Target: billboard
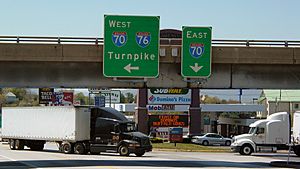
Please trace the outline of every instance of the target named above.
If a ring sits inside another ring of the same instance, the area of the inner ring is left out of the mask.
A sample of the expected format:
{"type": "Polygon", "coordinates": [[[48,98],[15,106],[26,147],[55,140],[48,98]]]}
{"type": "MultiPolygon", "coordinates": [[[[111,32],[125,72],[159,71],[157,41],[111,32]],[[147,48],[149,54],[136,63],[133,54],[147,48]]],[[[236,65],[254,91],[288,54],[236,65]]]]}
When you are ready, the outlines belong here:
{"type": "Polygon", "coordinates": [[[96,96],[95,99],[95,106],[98,107],[105,107],[105,96],[96,96]]]}
{"type": "Polygon", "coordinates": [[[188,125],[188,115],[149,115],[149,122],[151,127],[187,127],[188,125]]]}
{"type": "Polygon", "coordinates": [[[60,106],[69,106],[73,105],[73,102],[74,96],[73,92],[69,92],[65,91],[63,92],[54,92],[52,99],[52,104],[60,106]]]}
{"type": "Polygon", "coordinates": [[[54,89],[52,88],[39,88],[39,104],[49,104],[49,102],[52,102],[53,92],[54,94],[54,89]]]}
{"type": "Polygon", "coordinates": [[[119,90],[103,90],[101,91],[100,92],[101,96],[105,96],[105,103],[120,103],[121,95],[121,91],[119,90]]]}
{"type": "Polygon", "coordinates": [[[148,99],[148,104],[191,104],[191,90],[187,88],[150,88],[152,89],[148,89],[148,96],[147,101],[148,99]]]}
{"type": "Polygon", "coordinates": [[[172,142],[176,143],[177,142],[183,142],[183,128],[181,127],[172,127],[170,128],[169,129],[169,141],[172,142]]]}
{"type": "Polygon", "coordinates": [[[96,95],[98,94],[102,96],[105,96],[105,102],[108,103],[120,103],[121,97],[121,91],[119,90],[109,90],[94,88],[90,88],[89,90],[90,94],[96,94],[96,95]]]}

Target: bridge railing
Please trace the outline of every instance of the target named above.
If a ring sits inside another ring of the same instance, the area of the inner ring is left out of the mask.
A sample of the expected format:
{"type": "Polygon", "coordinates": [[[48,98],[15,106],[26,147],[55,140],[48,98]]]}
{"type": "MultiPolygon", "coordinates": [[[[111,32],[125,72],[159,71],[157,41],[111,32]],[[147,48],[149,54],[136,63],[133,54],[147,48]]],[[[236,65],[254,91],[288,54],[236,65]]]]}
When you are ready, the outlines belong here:
{"type": "MultiPolygon", "coordinates": [[[[0,36],[0,43],[23,43],[46,44],[91,44],[100,45],[104,43],[104,39],[103,38],[93,37],[50,37],[44,36],[46,37],[40,36],[0,36]]],[[[217,39],[213,39],[212,41],[212,45],[215,46],[238,46],[255,47],[259,46],[264,47],[300,47],[300,41],[290,40],[239,40],[217,39]]],[[[161,38],[160,41],[160,45],[163,46],[181,46],[181,39],[179,38],[161,38]]]]}
{"type": "Polygon", "coordinates": [[[37,43],[56,44],[66,44],[70,43],[75,44],[103,44],[103,38],[85,37],[43,37],[25,36],[0,36],[0,43],[37,43]]]}

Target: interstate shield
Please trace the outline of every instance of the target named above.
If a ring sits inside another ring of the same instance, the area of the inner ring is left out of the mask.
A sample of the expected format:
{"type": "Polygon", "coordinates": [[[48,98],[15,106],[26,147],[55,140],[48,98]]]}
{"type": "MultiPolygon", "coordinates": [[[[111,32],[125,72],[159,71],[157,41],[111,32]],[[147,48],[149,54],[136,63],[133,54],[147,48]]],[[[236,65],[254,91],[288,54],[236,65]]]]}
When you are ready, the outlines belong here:
{"type": "Polygon", "coordinates": [[[150,32],[137,32],[136,35],[136,42],[139,46],[143,48],[147,47],[150,43],[151,39],[151,35],[150,32]]]}
{"type": "Polygon", "coordinates": [[[201,57],[203,55],[204,51],[204,44],[198,43],[191,43],[190,46],[189,51],[192,57],[196,58],[197,59],[201,57]]]}
{"type": "Polygon", "coordinates": [[[128,37],[127,38],[127,33],[125,32],[113,32],[112,36],[112,40],[115,46],[120,47],[124,46],[126,44],[128,37]]]}

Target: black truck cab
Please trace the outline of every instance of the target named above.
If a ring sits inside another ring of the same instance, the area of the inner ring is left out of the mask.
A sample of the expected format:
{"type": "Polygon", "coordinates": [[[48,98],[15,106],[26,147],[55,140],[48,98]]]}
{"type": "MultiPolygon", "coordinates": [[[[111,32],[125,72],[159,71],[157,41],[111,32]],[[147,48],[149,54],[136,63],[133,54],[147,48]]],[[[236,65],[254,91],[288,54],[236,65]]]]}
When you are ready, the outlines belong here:
{"type": "Polygon", "coordinates": [[[108,151],[117,152],[123,156],[128,156],[131,152],[138,156],[142,156],[145,152],[152,151],[152,147],[148,136],[140,132],[136,131],[135,123],[128,120],[123,114],[116,110],[112,108],[108,107],[103,107],[99,108],[91,108],[91,117],[90,150],[91,154],[98,154],[101,152],[110,152],[108,151]]]}

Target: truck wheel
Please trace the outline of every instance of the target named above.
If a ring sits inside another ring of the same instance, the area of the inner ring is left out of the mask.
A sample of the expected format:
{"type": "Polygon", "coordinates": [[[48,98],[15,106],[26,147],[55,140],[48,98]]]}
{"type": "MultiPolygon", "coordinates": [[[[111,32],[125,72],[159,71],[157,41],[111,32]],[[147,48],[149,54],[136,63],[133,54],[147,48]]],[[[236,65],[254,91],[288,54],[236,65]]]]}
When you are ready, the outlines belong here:
{"type": "Polygon", "coordinates": [[[243,155],[251,155],[253,151],[252,147],[250,146],[252,145],[245,144],[247,145],[243,145],[240,150],[240,154],[243,155]]]}
{"type": "Polygon", "coordinates": [[[202,145],[207,146],[209,145],[209,142],[206,140],[205,139],[202,143],[202,145]]]}
{"type": "Polygon", "coordinates": [[[135,155],[138,157],[142,157],[145,153],[145,151],[137,151],[139,152],[135,152],[135,155]]]}
{"type": "Polygon", "coordinates": [[[15,146],[15,140],[11,139],[9,141],[9,147],[11,150],[15,150],[16,149],[15,146]]]}
{"type": "Polygon", "coordinates": [[[125,145],[121,145],[119,148],[119,154],[122,156],[129,156],[129,150],[127,146],[125,145]]]}
{"type": "Polygon", "coordinates": [[[86,150],[83,144],[81,143],[76,143],[74,146],[74,153],[77,154],[86,154],[86,150]]]}
{"type": "Polygon", "coordinates": [[[66,154],[70,154],[74,152],[73,151],[71,143],[67,142],[63,142],[62,145],[62,152],[66,154]]]}
{"type": "Polygon", "coordinates": [[[22,140],[15,140],[15,149],[18,150],[23,150],[24,148],[24,141],[22,140]]]}

